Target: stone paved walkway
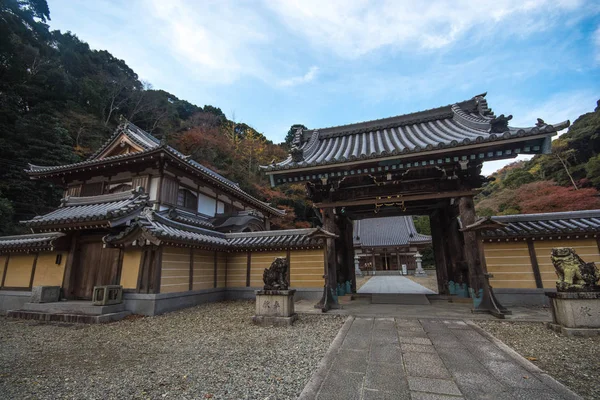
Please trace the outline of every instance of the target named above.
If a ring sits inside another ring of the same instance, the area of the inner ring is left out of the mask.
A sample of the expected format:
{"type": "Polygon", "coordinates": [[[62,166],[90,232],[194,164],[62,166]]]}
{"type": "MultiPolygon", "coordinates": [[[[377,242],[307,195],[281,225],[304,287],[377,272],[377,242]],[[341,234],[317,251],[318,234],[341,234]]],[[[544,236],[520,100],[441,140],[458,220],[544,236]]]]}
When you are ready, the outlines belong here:
{"type": "Polygon", "coordinates": [[[541,399],[546,400],[579,398],[535,366],[519,356],[503,344],[468,322],[457,320],[427,319],[355,318],[350,317],[338,335],[317,371],[299,398],[320,400],[339,399],[383,400],[394,399],[421,400],[492,399],[496,400],[541,399]]]}
{"type": "Polygon", "coordinates": [[[374,276],[359,289],[358,293],[384,294],[385,293],[400,293],[423,294],[435,294],[435,292],[404,277],[398,276],[374,276]]]}

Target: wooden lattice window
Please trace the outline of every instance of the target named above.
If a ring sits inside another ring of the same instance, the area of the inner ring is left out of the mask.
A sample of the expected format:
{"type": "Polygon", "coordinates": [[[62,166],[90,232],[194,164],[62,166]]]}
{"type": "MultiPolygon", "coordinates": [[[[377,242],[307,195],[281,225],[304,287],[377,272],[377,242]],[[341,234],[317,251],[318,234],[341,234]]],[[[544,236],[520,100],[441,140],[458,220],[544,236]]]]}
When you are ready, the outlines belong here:
{"type": "Polygon", "coordinates": [[[177,205],[184,208],[191,210],[196,211],[197,203],[198,203],[198,199],[196,194],[189,190],[181,187],[178,191],[177,205]]]}

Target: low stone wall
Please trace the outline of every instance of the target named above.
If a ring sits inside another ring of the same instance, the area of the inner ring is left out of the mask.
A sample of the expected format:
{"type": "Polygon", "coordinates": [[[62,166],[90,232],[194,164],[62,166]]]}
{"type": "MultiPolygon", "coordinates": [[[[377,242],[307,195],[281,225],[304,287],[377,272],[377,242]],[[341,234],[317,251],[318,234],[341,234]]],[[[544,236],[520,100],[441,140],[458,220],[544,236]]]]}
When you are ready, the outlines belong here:
{"type": "MultiPolygon", "coordinates": [[[[245,288],[231,288],[227,289],[226,296],[226,300],[240,300],[245,299],[250,300],[255,299],[255,291],[263,288],[257,287],[251,288],[247,287],[245,288]]],[[[323,288],[290,288],[296,290],[295,295],[295,301],[302,300],[317,301],[321,299],[323,292],[323,288]]]]}
{"type": "Polygon", "coordinates": [[[30,302],[32,293],[29,291],[12,291],[2,290],[0,293],[0,314],[4,315],[10,310],[17,310],[22,308],[24,304],[30,302]]]}
{"type": "Polygon", "coordinates": [[[541,289],[543,288],[535,289],[499,288],[494,288],[493,290],[496,297],[502,305],[507,307],[516,306],[549,306],[550,304],[548,299],[545,294],[550,289],[541,289]]]}
{"type": "Polygon", "coordinates": [[[147,315],[148,316],[157,315],[206,303],[221,301],[225,299],[225,289],[209,289],[203,290],[173,293],[150,294],[124,293],[123,300],[127,310],[135,314],[147,315]]]}

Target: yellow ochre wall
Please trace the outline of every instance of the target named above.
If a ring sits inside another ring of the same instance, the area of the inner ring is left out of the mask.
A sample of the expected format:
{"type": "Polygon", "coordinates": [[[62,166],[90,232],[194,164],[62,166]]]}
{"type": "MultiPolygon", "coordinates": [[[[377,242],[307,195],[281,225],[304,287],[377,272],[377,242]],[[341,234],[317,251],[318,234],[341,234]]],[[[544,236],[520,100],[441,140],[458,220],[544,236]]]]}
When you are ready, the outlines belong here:
{"type": "Polygon", "coordinates": [[[263,281],[263,277],[264,269],[269,268],[274,260],[278,257],[286,257],[286,251],[278,251],[274,252],[252,252],[251,257],[250,287],[261,287],[264,285],[263,281]]]}
{"type": "Polygon", "coordinates": [[[189,291],[190,254],[190,249],[167,246],[163,248],[162,257],[161,282],[160,289],[160,293],[179,292],[189,291]]]}
{"type": "Polygon", "coordinates": [[[29,287],[35,255],[31,254],[23,255],[16,255],[10,255],[5,280],[4,287],[25,288],[29,287]]]}
{"type": "Polygon", "coordinates": [[[137,287],[138,276],[140,268],[141,257],[142,253],[140,249],[136,248],[129,248],[124,250],[123,257],[121,273],[120,285],[122,285],[124,289],[136,289],[137,287]]]}
{"type": "Polygon", "coordinates": [[[214,288],[214,261],[215,253],[212,251],[198,250],[194,250],[193,265],[193,290],[197,290],[214,288]]]}
{"type": "Polygon", "coordinates": [[[600,266],[600,256],[597,243],[595,239],[566,239],[564,240],[551,240],[535,241],[534,245],[544,288],[555,288],[557,277],[550,258],[552,248],[557,247],[572,247],[581,258],[586,262],[594,262],[600,266]]]}
{"type": "Polygon", "coordinates": [[[324,249],[317,249],[315,250],[294,250],[290,251],[290,258],[289,262],[290,268],[290,286],[293,288],[322,288],[324,284],[324,249]]]}
{"type": "Polygon", "coordinates": [[[217,288],[225,288],[226,286],[227,263],[227,253],[217,253],[217,288]]]}
{"type": "Polygon", "coordinates": [[[490,280],[491,286],[495,288],[536,288],[536,284],[531,263],[528,246],[525,241],[511,242],[484,242],[484,252],[488,273],[495,275],[490,280]]]}
{"type": "Polygon", "coordinates": [[[33,286],[62,286],[64,274],[64,270],[68,253],[66,252],[50,252],[48,253],[40,253],[37,260],[34,278],[33,282],[33,286]],[[59,253],[61,256],[60,264],[56,264],[57,256],[59,253]]]}
{"type": "Polygon", "coordinates": [[[247,259],[247,255],[246,251],[241,253],[234,253],[228,254],[227,259],[226,287],[230,288],[241,287],[245,287],[246,285],[247,259]]]}

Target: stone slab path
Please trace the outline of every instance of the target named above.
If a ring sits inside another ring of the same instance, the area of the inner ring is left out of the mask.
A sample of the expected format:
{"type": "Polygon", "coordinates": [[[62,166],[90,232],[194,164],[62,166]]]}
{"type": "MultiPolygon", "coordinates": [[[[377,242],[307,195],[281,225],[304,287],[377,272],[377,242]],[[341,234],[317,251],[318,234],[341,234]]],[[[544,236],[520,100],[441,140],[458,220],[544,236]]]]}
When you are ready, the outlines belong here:
{"type": "Polygon", "coordinates": [[[400,276],[374,276],[361,287],[358,291],[358,293],[362,294],[366,293],[373,294],[406,293],[415,294],[435,294],[435,292],[404,277],[400,276]]]}
{"type": "Polygon", "coordinates": [[[336,399],[355,400],[434,400],[485,399],[504,400],[533,399],[547,400],[562,399],[581,399],[579,397],[499,341],[469,321],[433,319],[361,318],[349,317],[313,376],[301,394],[300,399],[332,400],[336,399]]]}

